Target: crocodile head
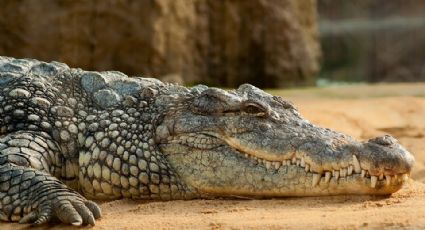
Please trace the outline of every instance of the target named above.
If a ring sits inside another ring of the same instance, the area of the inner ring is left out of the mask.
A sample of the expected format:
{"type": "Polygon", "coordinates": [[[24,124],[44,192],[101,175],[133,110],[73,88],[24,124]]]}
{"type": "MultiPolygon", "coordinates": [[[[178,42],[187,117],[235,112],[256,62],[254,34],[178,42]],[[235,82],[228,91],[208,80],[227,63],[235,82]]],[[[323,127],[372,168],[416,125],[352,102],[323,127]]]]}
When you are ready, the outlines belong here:
{"type": "Polygon", "coordinates": [[[184,183],[198,194],[209,196],[225,196],[260,197],[334,195],[341,194],[389,194],[399,190],[408,177],[414,163],[414,157],[390,136],[379,137],[363,142],[359,142],[346,135],[313,125],[301,116],[293,105],[279,97],[270,95],[251,85],[245,84],[233,91],[227,91],[215,88],[196,87],[184,97],[175,98],[172,107],[166,114],[156,131],[156,138],[164,155],[184,183]]]}

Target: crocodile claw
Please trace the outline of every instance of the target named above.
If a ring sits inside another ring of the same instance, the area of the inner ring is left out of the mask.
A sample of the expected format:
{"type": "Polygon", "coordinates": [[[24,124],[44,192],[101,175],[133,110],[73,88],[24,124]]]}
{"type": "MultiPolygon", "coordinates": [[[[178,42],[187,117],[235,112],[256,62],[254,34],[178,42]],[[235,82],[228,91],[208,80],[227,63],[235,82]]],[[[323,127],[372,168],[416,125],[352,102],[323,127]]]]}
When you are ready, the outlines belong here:
{"type": "Polygon", "coordinates": [[[40,225],[49,222],[53,218],[58,218],[62,223],[70,224],[75,226],[88,225],[95,226],[95,220],[101,218],[101,211],[97,204],[91,201],[85,199],[75,194],[71,194],[66,196],[60,196],[52,200],[47,201],[39,206],[39,208],[34,210],[23,217],[18,223],[25,224],[40,225]]]}

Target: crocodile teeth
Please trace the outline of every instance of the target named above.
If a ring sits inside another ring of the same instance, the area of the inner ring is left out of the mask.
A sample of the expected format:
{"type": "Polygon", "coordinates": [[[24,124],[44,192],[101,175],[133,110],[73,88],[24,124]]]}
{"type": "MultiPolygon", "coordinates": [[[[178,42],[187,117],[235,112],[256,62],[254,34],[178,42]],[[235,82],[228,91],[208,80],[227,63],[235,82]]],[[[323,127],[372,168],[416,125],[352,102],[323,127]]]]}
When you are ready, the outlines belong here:
{"type": "Polygon", "coordinates": [[[276,170],[280,168],[281,164],[281,162],[273,162],[274,167],[276,170]]]}
{"type": "Polygon", "coordinates": [[[366,173],[366,171],[365,170],[361,170],[361,177],[365,177],[366,173]]]}
{"type": "Polygon", "coordinates": [[[353,171],[353,167],[351,164],[348,168],[347,175],[352,175],[353,171]]]}
{"type": "Polygon", "coordinates": [[[403,182],[406,182],[408,179],[408,175],[407,174],[403,174],[402,177],[403,182]]]}
{"type": "Polygon", "coordinates": [[[310,166],[311,165],[307,164],[305,166],[305,172],[309,172],[310,168],[310,166]]]}
{"type": "Polygon", "coordinates": [[[384,179],[384,175],[381,173],[379,176],[379,180],[383,180],[384,179]]]}
{"type": "Polygon", "coordinates": [[[338,174],[340,174],[339,170],[334,170],[333,172],[333,176],[337,179],[335,180],[338,180],[340,175],[338,174]]]}
{"type": "Polygon", "coordinates": [[[386,182],[387,187],[389,184],[390,186],[391,180],[391,176],[387,175],[385,176],[386,182]]]}
{"type": "Polygon", "coordinates": [[[305,167],[306,164],[305,163],[304,157],[302,157],[301,160],[300,165],[303,167],[305,167]]]}
{"type": "Polygon", "coordinates": [[[345,177],[347,172],[347,169],[343,168],[341,169],[340,170],[340,175],[341,177],[345,177]]]}
{"type": "Polygon", "coordinates": [[[272,164],[268,161],[266,161],[265,164],[266,168],[269,169],[270,169],[271,165],[272,164]]]}
{"type": "Polygon", "coordinates": [[[331,173],[329,172],[325,172],[325,182],[328,183],[329,183],[329,182],[331,178],[331,173]]]}
{"type": "Polygon", "coordinates": [[[373,176],[371,176],[371,187],[374,188],[375,188],[378,178],[379,177],[373,176]]]}
{"type": "Polygon", "coordinates": [[[357,173],[361,173],[361,169],[360,164],[356,156],[354,155],[353,154],[353,159],[354,171],[357,173]]]}
{"type": "Polygon", "coordinates": [[[296,158],[295,155],[292,159],[292,162],[290,163],[295,164],[296,162],[296,158]]]}
{"type": "Polygon", "coordinates": [[[248,158],[250,156],[248,154],[244,154],[246,155],[244,156],[248,158]]]}
{"type": "Polygon", "coordinates": [[[286,165],[289,166],[291,165],[291,160],[286,160],[286,165]]]}
{"type": "Polygon", "coordinates": [[[312,187],[314,187],[319,184],[321,177],[321,175],[315,173],[313,174],[312,183],[312,187]]]}
{"type": "Polygon", "coordinates": [[[301,163],[300,159],[297,159],[296,161],[296,165],[299,166],[301,165],[301,163]]]}

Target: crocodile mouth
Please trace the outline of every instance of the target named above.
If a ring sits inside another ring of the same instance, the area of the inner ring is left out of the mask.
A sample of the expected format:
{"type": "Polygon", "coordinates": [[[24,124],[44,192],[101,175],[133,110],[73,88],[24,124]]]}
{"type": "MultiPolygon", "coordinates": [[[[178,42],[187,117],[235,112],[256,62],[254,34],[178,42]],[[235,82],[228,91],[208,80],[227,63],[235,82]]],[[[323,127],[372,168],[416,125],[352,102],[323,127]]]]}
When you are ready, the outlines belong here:
{"type": "Polygon", "coordinates": [[[281,161],[271,161],[263,158],[259,158],[253,154],[250,154],[245,152],[241,152],[246,159],[257,162],[258,166],[264,167],[268,170],[274,170],[278,171],[282,167],[299,167],[303,169],[307,173],[312,175],[312,187],[319,185],[319,183],[328,183],[332,180],[337,181],[342,178],[356,177],[360,177],[370,181],[371,188],[375,188],[379,184],[381,186],[388,185],[386,186],[399,184],[408,180],[409,174],[407,173],[391,175],[387,175],[383,174],[379,175],[371,175],[367,169],[362,169],[358,160],[356,156],[352,154],[353,158],[353,161],[349,163],[349,167],[337,169],[331,171],[327,171],[317,172],[312,170],[309,164],[305,162],[305,157],[298,158],[295,156],[290,159],[285,160],[281,161]]]}
{"type": "Polygon", "coordinates": [[[248,165],[253,165],[257,167],[262,167],[270,173],[277,173],[282,167],[297,167],[305,172],[305,176],[312,178],[311,186],[314,187],[323,184],[328,184],[332,181],[336,183],[341,179],[356,181],[360,178],[372,188],[388,186],[395,186],[405,183],[409,178],[409,173],[395,173],[390,171],[377,174],[372,174],[370,170],[361,163],[356,155],[352,154],[350,159],[340,163],[344,167],[337,167],[330,169],[316,170],[321,167],[305,153],[301,151],[283,152],[279,154],[270,153],[265,150],[251,148],[247,145],[242,145],[236,138],[223,137],[211,132],[203,132],[201,133],[194,133],[182,134],[172,137],[168,140],[168,144],[176,144],[183,145],[190,148],[194,148],[202,150],[218,148],[223,146],[227,146],[234,150],[233,152],[241,159],[247,161],[248,165]]]}
{"type": "Polygon", "coordinates": [[[371,188],[375,188],[378,184],[381,186],[388,185],[386,186],[399,184],[407,181],[409,177],[409,173],[401,173],[397,174],[391,173],[386,174],[381,172],[379,175],[372,175],[368,168],[362,168],[361,164],[356,155],[352,155],[351,161],[345,163],[346,167],[341,167],[330,170],[325,170],[317,171],[312,168],[319,168],[317,167],[310,167],[316,163],[311,161],[304,153],[296,151],[287,153],[282,153],[280,159],[276,159],[275,154],[268,154],[274,157],[274,159],[267,158],[268,153],[264,151],[253,150],[246,146],[240,144],[239,142],[232,138],[226,138],[225,140],[228,145],[242,153],[245,158],[258,162],[258,165],[264,167],[268,170],[273,169],[278,170],[283,166],[295,166],[303,168],[306,173],[312,173],[312,187],[316,186],[320,183],[328,183],[332,180],[338,181],[340,178],[359,177],[369,181],[371,188]]]}

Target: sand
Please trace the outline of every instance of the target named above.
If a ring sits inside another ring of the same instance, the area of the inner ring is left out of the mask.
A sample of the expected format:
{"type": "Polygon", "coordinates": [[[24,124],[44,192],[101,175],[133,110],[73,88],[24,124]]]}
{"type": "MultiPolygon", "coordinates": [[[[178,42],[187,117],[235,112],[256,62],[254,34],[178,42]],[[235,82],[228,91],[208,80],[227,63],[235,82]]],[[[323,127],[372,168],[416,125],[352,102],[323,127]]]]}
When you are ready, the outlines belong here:
{"type": "MultiPolygon", "coordinates": [[[[104,215],[97,223],[94,229],[283,229],[395,229],[403,228],[414,229],[425,228],[425,88],[425,84],[394,84],[390,85],[360,86],[349,86],[334,88],[281,91],[271,91],[275,94],[282,95],[293,102],[307,119],[316,124],[349,134],[363,141],[377,135],[392,134],[415,155],[417,162],[412,173],[412,178],[402,190],[388,197],[366,196],[345,196],[323,197],[292,198],[265,200],[206,200],[155,202],[146,202],[123,200],[101,203],[104,215]]],[[[60,224],[52,224],[34,229],[72,229],[72,227],[60,224]]],[[[28,226],[0,223],[0,229],[22,229],[28,226]]]]}

